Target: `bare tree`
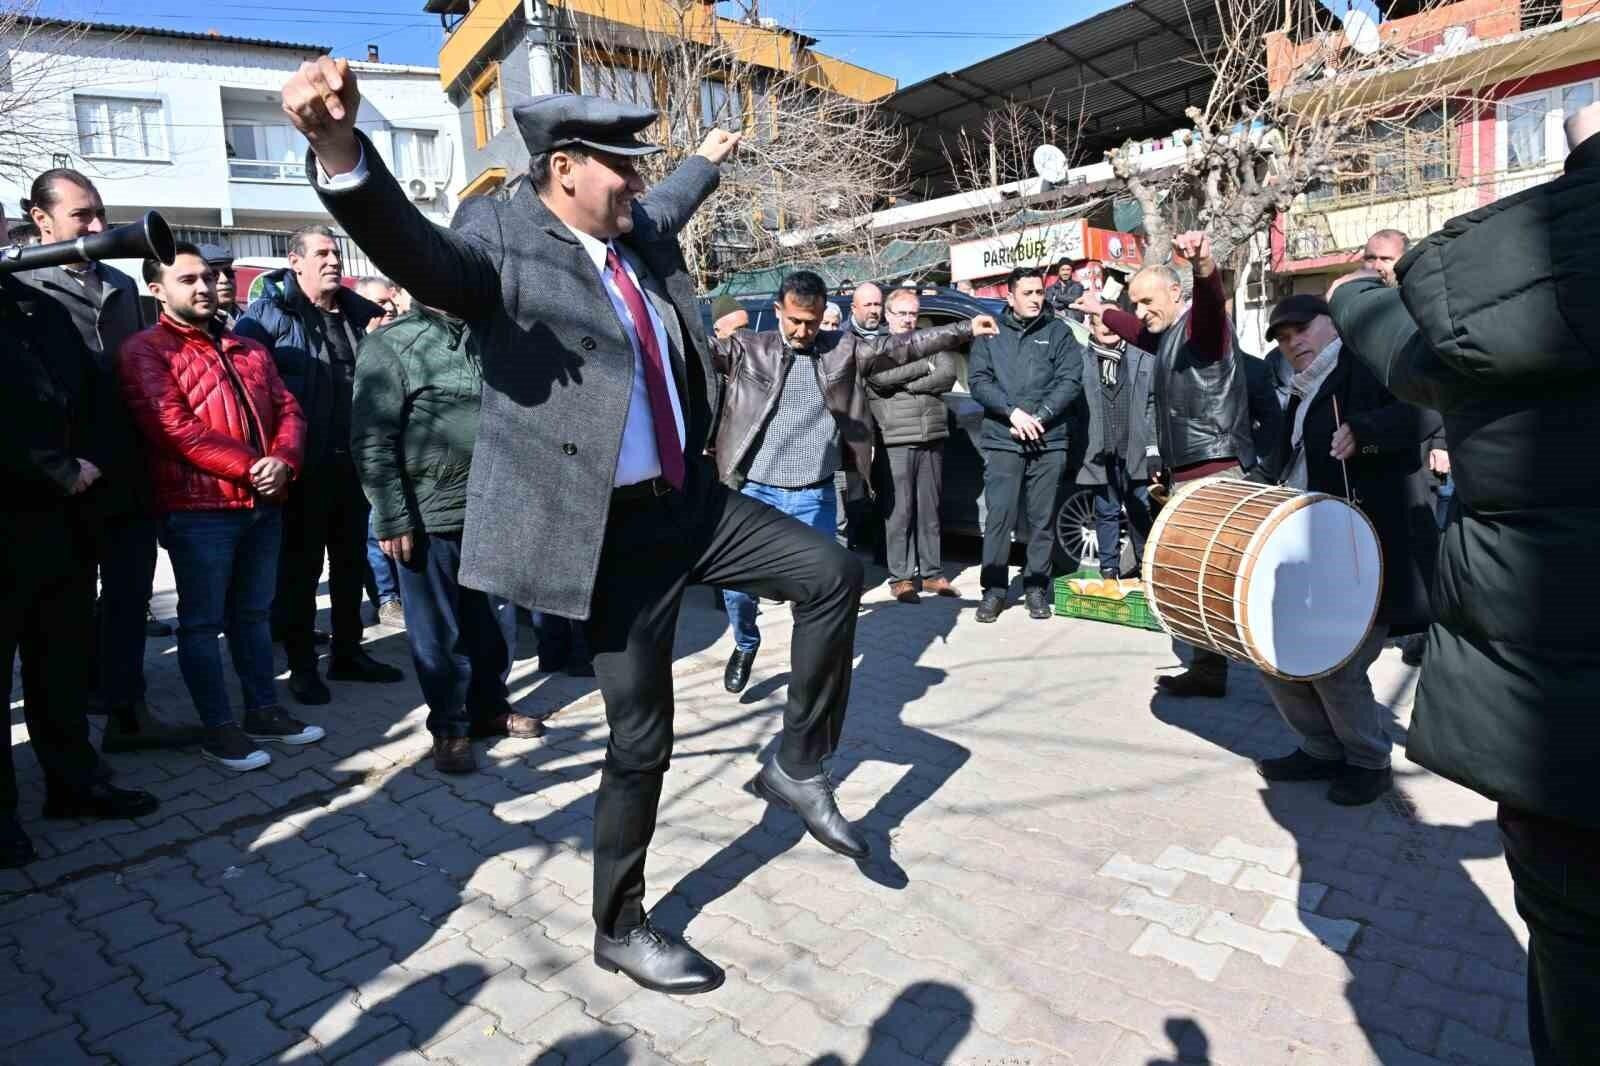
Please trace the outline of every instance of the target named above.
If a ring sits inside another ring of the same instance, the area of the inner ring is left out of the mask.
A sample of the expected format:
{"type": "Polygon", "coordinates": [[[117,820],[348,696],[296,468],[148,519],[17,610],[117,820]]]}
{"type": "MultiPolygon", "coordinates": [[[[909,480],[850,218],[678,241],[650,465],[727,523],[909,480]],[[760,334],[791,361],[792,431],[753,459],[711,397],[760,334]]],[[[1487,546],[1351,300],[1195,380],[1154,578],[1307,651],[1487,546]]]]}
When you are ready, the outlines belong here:
{"type": "MultiPolygon", "coordinates": [[[[1444,30],[1462,17],[1440,13],[1449,0],[1425,3],[1417,16],[1357,34],[1340,27],[1319,0],[1217,0],[1222,34],[1204,54],[1215,79],[1205,105],[1186,109],[1194,128],[1186,134],[1187,155],[1173,173],[1157,178],[1138,172],[1136,146],[1130,143],[1107,154],[1115,175],[1144,210],[1150,263],[1168,257],[1173,227],[1197,224],[1209,233],[1218,261],[1237,268],[1252,239],[1307,191],[1319,186],[1380,192],[1398,175],[1435,169],[1447,175],[1447,115],[1482,106],[1479,93],[1490,69],[1517,69],[1517,55],[1531,59],[1541,43],[1531,35],[1491,54],[1484,42],[1448,37],[1444,30]]],[[[1504,0],[1511,33],[1518,31],[1518,0],[1504,0]]]]}
{"type": "Polygon", "coordinates": [[[1064,124],[1050,97],[1035,105],[1010,101],[986,113],[978,130],[961,129],[951,140],[941,140],[941,149],[955,189],[968,201],[963,216],[943,226],[942,236],[957,240],[993,236],[1020,229],[1025,235],[1029,224],[1022,220],[1030,208],[1055,208],[1070,191],[1046,187],[1037,180],[1033,157],[1039,146],[1052,145],[1061,150],[1069,163],[1079,160],[1082,108],[1075,109],[1081,121],[1074,125],[1064,124]]]}
{"type": "Polygon", "coordinates": [[[0,176],[26,182],[55,156],[77,151],[73,125],[66,119],[74,90],[82,87],[83,80],[70,56],[87,31],[84,25],[37,18],[35,0],[0,0],[0,176]]]}
{"type": "Polygon", "coordinates": [[[698,0],[666,0],[650,9],[665,12],[661,22],[638,30],[599,17],[573,16],[578,91],[646,104],[662,112],[655,138],[667,150],[645,162],[652,178],[671,171],[715,127],[743,130],[745,137],[714,198],[692,220],[681,240],[690,269],[704,287],[727,272],[845,252],[872,259],[882,248],[866,228],[842,224],[879,208],[901,192],[909,141],[882,118],[873,103],[831,90],[805,40],[768,24],[721,19],[698,0]],[[817,234],[799,244],[778,242],[779,231],[817,234]]]}

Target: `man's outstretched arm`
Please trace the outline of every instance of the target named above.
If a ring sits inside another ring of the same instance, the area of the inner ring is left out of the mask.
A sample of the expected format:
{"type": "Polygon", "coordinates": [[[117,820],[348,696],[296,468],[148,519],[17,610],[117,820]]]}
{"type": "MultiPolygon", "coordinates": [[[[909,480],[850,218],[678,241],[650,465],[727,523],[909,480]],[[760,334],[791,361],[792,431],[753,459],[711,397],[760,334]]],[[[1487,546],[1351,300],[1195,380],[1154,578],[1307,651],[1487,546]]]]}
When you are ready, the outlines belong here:
{"type": "Polygon", "coordinates": [[[468,200],[458,212],[452,231],[433,224],[410,201],[367,138],[354,127],[361,100],[355,77],[345,60],[324,56],[303,65],[282,89],[282,108],[312,147],[307,159],[307,176],[330,213],[375,265],[424,303],[470,320],[486,315],[500,300],[499,268],[502,248],[496,211],[487,201],[468,200]]]}

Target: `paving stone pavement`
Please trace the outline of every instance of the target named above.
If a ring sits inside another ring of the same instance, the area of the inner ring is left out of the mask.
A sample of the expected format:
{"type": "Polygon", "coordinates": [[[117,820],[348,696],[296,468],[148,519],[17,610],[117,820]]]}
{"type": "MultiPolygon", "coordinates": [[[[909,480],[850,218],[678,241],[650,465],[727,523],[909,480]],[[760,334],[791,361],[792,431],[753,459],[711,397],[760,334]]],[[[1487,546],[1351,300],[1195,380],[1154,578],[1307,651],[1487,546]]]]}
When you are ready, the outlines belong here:
{"type": "MultiPolygon", "coordinates": [[[[1248,760],[1289,750],[1289,736],[1249,671],[1235,667],[1227,701],[1152,698],[1152,675],[1176,663],[1170,643],[1157,634],[1007,611],[994,626],[974,624],[975,567],[959,578],[967,598],[897,605],[877,586],[859,623],[851,709],[836,767],[843,809],[870,834],[875,855],[858,866],[828,852],[743,789],[779,725],[786,680],[787,608],[763,607],[766,642],[742,698],[721,690],[729,635],[706,590],[691,590],[680,633],[676,748],[648,873],[655,918],[728,966],[728,983],[710,995],[673,1000],[596,969],[588,957],[593,792],[606,741],[602,708],[591,683],[516,670],[513,695],[525,711],[553,715],[543,740],[494,743],[474,777],[436,776],[402,634],[370,628],[369,649],[409,674],[398,686],[333,685],[336,703],[304,715],[328,728],[323,744],[277,751],[269,769],[230,777],[190,752],[111,756],[121,782],[157,792],[164,809],[135,823],[41,822],[40,782],[17,705],[11,708],[26,823],[43,857],[26,871],[0,874],[0,1064],[209,1063],[679,1064],[1217,1066],[1525,1064],[1525,931],[1515,914],[1489,803],[1397,757],[1397,792],[1367,809],[1333,808],[1313,784],[1266,788],[1248,760]]],[[[149,642],[150,701],[176,720],[191,714],[170,638],[149,642]]],[[[1415,676],[1391,649],[1373,670],[1377,689],[1403,738],[1415,676]]],[[[163,559],[156,613],[173,616],[170,574],[163,559]]]]}

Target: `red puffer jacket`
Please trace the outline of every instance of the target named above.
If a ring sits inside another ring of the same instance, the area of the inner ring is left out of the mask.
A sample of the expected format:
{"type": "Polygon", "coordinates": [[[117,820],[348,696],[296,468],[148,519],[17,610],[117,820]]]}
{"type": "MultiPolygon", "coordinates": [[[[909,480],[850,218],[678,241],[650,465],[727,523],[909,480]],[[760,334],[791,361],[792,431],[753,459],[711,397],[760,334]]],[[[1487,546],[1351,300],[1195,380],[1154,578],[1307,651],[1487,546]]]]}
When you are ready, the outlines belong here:
{"type": "Polygon", "coordinates": [[[284,460],[298,476],[307,428],[299,406],[284,385],[266,348],[231,333],[222,333],[220,345],[210,334],[163,315],[157,324],[129,338],[121,347],[118,369],[123,396],[143,437],[149,442],[149,473],[160,512],[254,508],[257,496],[248,479],[251,466],[266,455],[284,460]]]}

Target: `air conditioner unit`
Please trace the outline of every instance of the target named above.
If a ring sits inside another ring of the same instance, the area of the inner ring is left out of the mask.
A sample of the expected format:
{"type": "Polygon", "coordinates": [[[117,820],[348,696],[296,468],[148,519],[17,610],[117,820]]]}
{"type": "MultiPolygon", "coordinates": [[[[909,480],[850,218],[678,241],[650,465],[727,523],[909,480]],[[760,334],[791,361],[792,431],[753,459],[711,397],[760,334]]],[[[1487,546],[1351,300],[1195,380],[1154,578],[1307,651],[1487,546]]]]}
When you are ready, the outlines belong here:
{"type": "Polygon", "coordinates": [[[406,189],[411,199],[415,201],[426,201],[431,200],[435,197],[436,193],[433,183],[423,178],[411,178],[406,183],[406,189]]]}

